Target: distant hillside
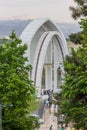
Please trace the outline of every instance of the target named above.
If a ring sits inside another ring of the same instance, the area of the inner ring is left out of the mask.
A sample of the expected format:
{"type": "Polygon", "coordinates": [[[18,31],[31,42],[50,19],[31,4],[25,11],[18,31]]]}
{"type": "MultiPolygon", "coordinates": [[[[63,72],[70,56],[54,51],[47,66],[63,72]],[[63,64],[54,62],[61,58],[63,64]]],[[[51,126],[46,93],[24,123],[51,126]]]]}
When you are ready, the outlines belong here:
{"type": "Polygon", "coordinates": [[[80,26],[78,23],[57,23],[57,24],[60,28],[64,34],[64,35],[67,39],[69,35],[73,33],[76,33],[81,31],[80,26]]]}
{"type": "Polygon", "coordinates": [[[11,21],[0,21],[0,37],[10,36],[9,35],[11,34],[12,30],[15,30],[17,35],[17,36],[21,36],[20,35],[24,29],[27,25],[27,24],[31,22],[31,20],[13,20],[11,21]]]}
{"type": "MultiPolygon", "coordinates": [[[[21,36],[20,35],[24,29],[32,20],[28,19],[30,20],[19,20],[5,21],[0,21],[0,38],[8,36],[11,34],[12,30],[15,30],[17,35],[17,36],[21,36]]],[[[60,27],[64,34],[66,38],[67,38],[69,34],[79,32],[80,30],[80,28],[78,24],[66,23],[58,23],[56,24],[60,27]]]]}

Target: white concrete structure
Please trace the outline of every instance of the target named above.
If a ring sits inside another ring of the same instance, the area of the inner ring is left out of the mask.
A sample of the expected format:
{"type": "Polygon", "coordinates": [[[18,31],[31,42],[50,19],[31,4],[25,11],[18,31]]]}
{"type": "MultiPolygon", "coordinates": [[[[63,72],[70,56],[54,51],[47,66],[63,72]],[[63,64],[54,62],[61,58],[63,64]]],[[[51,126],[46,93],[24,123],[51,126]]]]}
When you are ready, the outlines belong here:
{"type": "MultiPolygon", "coordinates": [[[[33,21],[25,28],[20,37],[22,40],[23,44],[26,43],[27,43],[28,47],[26,54],[29,59],[29,61],[33,68],[31,74],[31,78],[34,82],[38,90],[38,94],[40,94],[41,89],[43,86],[43,78],[44,80],[44,85],[45,89],[52,89],[55,91],[59,90],[58,86],[60,77],[59,76],[59,69],[61,69],[61,64],[65,57],[68,53],[66,42],[63,34],[61,31],[50,19],[46,18],[47,19],[37,19],[33,21]]],[[[62,77],[62,74],[61,75],[62,77]]]]}

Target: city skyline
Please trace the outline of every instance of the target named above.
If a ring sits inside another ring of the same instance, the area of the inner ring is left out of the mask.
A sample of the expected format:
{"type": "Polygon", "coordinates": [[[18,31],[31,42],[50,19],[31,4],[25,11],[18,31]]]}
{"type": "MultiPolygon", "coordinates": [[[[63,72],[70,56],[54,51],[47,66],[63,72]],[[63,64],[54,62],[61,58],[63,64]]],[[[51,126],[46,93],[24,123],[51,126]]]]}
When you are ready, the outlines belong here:
{"type": "Polygon", "coordinates": [[[74,0],[43,0],[45,1],[37,0],[14,0],[16,1],[8,0],[0,0],[0,20],[8,20],[21,19],[25,20],[23,19],[27,19],[44,18],[48,17],[52,19],[52,20],[56,20],[58,22],[74,22],[74,21],[71,16],[71,10],[70,12],[69,7],[74,5],[76,4],[72,1],[74,0]]]}

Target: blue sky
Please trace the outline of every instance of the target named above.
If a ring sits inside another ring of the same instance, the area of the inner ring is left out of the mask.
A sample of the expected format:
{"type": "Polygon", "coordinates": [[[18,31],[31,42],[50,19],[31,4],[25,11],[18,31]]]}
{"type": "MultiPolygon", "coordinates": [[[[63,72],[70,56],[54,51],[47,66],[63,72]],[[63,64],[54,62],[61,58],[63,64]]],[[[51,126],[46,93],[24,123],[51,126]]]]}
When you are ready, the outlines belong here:
{"type": "Polygon", "coordinates": [[[0,0],[0,20],[7,20],[12,19],[10,20],[17,19],[29,19],[42,18],[49,17],[53,20],[57,20],[59,22],[71,22],[75,21],[71,18],[71,12],[69,11],[69,7],[73,5],[74,5],[74,0],[0,0]]]}

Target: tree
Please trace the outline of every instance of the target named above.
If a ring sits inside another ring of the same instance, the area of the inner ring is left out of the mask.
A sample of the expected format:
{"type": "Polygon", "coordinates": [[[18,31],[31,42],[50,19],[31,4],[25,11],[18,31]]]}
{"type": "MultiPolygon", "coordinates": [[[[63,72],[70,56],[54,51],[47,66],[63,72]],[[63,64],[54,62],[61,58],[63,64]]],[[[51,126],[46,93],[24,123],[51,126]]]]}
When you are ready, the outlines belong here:
{"type": "Polygon", "coordinates": [[[29,72],[30,72],[32,67],[28,63],[28,58],[24,56],[25,52],[27,48],[27,45],[21,45],[21,40],[17,38],[14,32],[15,31],[13,31],[9,38],[10,38],[9,40],[5,39],[3,39],[3,43],[4,44],[0,45],[0,105],[1,103],[3,107],[2,111],[3,129],[4,130],[34,130],[37,125],[37,120],[32,117],[28,116],[28,114],[32,111],[33,107],[32,105],[32,109],[31,110],[31,105],[34,104],[35,100],[35,88],[33,83],[30,79],[29,76],[29,72]],[[10,106],[11,104],[11,108],[10,106]]]}
{"type": "Polygon", "coordinates": [[[72,12],[72,17],[75,19],[77,19],[81,17],[87,17],[87,0],[73,0],[76,2],[77,6],[75,7],[70,7],[70,9],[72,12]]]}
{"type": "Polygon", "coordinates": [[[85,130],[87,129],[87,19],[83,20],[82,19],[81,23],[80,23],[83,29],[83,42],[84,46],[82,48],[78,48],[77,52],[76,50],[75,52],[72,48],[71,55],[67,56],[64,62],[65,76],[64,81],[64,85],[62,85],[62,96],[61,107],[61,111],[66,117],[66,122],[73,122],[74,127],[78,130],[80,129],[85,130]]]}
{"type": "Polygon", "coordinates": [[[73,48],[71,51],[71,54],[68,56],[66,58],[64,62],[64,67],[65,73],[64,84],[61,86],[62,90],[61,110],[61,112],[66,116],[65,121],[69,123],[70,122],[72,122],[74,126],[77,130],[81,129],[83,130],[87,130],[87,17],[86,19],[87,13],[87,0],[73,0],[77,3],[77,7],[76,8],[72,7],[69,8],[72,10],[72,15],[74,19],[80,18],[82,17],[86,18],[81,20],[80,24],[82,28],[83,29],[81,34],[82,40],[82,44],[83,46],[77,49],[77,51],[76,52],[73,48]]]}
{"type": "Polygon", "coordinates": [[[77,32],[79,33],[71,34],[69,36],[69,40],[75,44],[77,45],[78,44],[83,44],[82,40],[83,40],[82,36],[82,32],[77,32]]]}
{"type": "Polygon", "coordinates": [[[83,35],[82,33],[83,43],[84,49],[87,49],[87,19],[82,19],[80,23],[81,27],[82,29],[83,27],[83,35]]]}
{"type": "MultiPolygon", "coordinates": [[[[79,18],[83,18],[81,17],[86,18],[87,16],[87,0],[74,0],[77,5],[76,7],[70,7],[71,12],[72,10],[72,16],[74,20],[75,18],[75,20],[79,18]]],[[[69,36],[70,40],[76,44],[80,44],[78,43],[83,44],[82,42],[82,38],[83,32],[78,32],[80,33],[72,34],[69,36]]]]}

